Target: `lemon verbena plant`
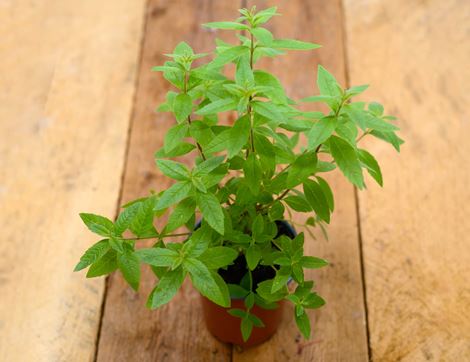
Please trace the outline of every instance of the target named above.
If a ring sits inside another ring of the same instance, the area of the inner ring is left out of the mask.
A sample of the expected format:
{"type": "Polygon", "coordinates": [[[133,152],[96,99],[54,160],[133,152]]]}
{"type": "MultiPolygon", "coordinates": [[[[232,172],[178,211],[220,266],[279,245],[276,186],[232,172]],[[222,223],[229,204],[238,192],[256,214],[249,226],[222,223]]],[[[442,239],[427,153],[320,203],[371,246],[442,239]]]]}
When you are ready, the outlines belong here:
{"type": "Polygon", "coordinates": [[[84,213],[80,216],[90,230],[103,238],[84,253],[75,271],[89,267],[87,277],[106,275],[118,269],[133,289],[138,290],[142,264],[149,265],[159,280],[148,298],[148,307],[157,308],[171,301],[187,276],[201,294],[220,306],[230,307],[231,298],[244,298],[245,309],[228,309],[229,313],[242,319],[241,332],[246,341],[253,327],[263,327],[263,321],[250,312],[255,304],[263,308],[275,308],[278,301],[285,299],[295,304],[295,319],[301,332],[307,339],[310,335],[310,323],[305,309],[321,307],[325,301],[313,290],[314,282],[305,278],[304,270],[326,266],[326,260],[304,254],[304,234],[284,233],[282,223],[293,211],[309,214],[304,226],[308,228],[329,223],[334,207],[333,193],[322,174],[337,169],[359,189],[365,188],[363,170],[367,171],[378,184],[382,185],[382,176],[378,163],[370,153],[359,146],[359,141],[367,134],[386,141],[399,151],[402,141],[395,133],[397,127],[390,122],[394,117],[385,115],[379,103],[354,102],[352,98],[366,90],[366,85],[343,89],[329,72],[319,65],[317,75],[317,84],[320,94],[297,101],[289,98],[277,76],[255,66],[260,58],[282,56],[289,50],[313,50],[319,45],[291,39],[277,39],[263,25],[276,14],[276,7],[259,11],[242,9],[240,17],[232,22],[214,22],[203,25],[209,28],[237,31],[240,43],[235,45],[217,40],[215,54],[206,64],[194,66],[194,61],[210,54],[198,54],[185,42],[179,43],[163,65],[154,67],[174,87],[158,110],[174,114],[175,123],[165,136],[163,147],[155,153],[156,164],[162,173],[175,181],[170,188],[126,204],[115,222],[103,216],[84,213]],[[299,110],[299,102],[319,102],[327,105],[328,113],[299,110]],[[195,164],[191,167],[173,159],[191,153],[195,155],[195,164]],[[237,114],[233,125],[224,125],[221,121],[228,111],[237,114]],[[168,216],[167,222],[161,230],[154,228],[154,219],[168,216]],[[154,239],[153,248],[136,247],[141,239],[154,239]],[[224,68],[230,64],[234,65],[234,76],[230,78],[224,68]],[[303,147],[296,146],[302,133],[308,141],[303,147]],[[184,242],[175,242],[175,237],[185,235],[184,242]],[[188,233],[176,232],[185,225],[188,233]],[[291,280],[298,286],[288,287],[291,280]]]}

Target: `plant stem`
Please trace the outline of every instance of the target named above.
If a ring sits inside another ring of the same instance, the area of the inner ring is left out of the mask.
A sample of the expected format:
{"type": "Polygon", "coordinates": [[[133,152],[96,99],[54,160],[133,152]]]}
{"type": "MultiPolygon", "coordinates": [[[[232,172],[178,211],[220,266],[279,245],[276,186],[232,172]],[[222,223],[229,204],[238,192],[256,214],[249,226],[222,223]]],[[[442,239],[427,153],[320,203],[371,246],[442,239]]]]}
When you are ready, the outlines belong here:
{"type": "Polygon", "coordinates": [[[250,288],[250,292],[252,292],[253,286],[253,282],[252,273],[250,269],[248,269],[249,279],[250,288]]]}
{"type": "MultiPolygon", "coordinates": [[[[205,162],[206,158],[206,157],[203,152],[202,146],[196,141],[195,142],[196,146],[201,157],[205,162]]],[[[188,80],[188,72],[186,71],[185,73],[183,90],[184,94],[187,94],[188,80]]],[[[188,125],[190,126],[191,124],[191,116],[190,114],[187,118],[188,125]]]]}
{"type": "MultiPolygon", "coordinates": [[[[251,105],[252,97],[250,94],[248,105],[248,109],[247,111],[249,115],[250,119],[250,139],[251,149],[254,154],[255,151],[254,141],[253,120],[253,113],[251,105]]],[[[250,61],[249,59],[250,65],[250,69],[253,70],[253,64],[254,44],[254,38],[250,31],[250,40],[251,38],[250,47],[250,61]]],[[[247,157],[249,153],[247,151],[247,157]]]]}
{"type": "Polygon", "coordinates": [[[372,130],[368,129],[370,130],[366,130],[361,136],[357,138],[356,143],[357,143],[361,140],[367,135],[371,133],[372,130]]]}
{"type": "Polygon", "coordinates": [[[289,193],[291,189],[286,189],[285,191],[274,200],[274,202],[281,200],[289,193]]]}

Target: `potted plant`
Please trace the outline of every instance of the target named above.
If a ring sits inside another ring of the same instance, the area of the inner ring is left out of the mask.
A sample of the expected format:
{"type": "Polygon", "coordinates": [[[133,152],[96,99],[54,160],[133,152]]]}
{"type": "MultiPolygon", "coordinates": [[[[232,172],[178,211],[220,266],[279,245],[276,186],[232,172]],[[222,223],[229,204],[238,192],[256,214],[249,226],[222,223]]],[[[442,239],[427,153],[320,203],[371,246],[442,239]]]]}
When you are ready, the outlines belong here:
{"type": "Polygon", "coordinates": [[[89,229],[103,238],[86,251],[74,271],[89,267],[87,277],[97,277],[119,270],[133,289],[138,290],[141,264],[149,264],[158,280],[147,301],[148,308],[158,308],[171,300],[188,276],[201,295],[207,326],[214,335],[224,341],[246,346],[263,342],[275,332],[280,322],[284,303],[289,302],[295,306],[295,320],[304,337],[309,339],[311,328],[306,309],[321,307],[325,302],[314,290],[314,281],[304,279],[304,270],[324,267],[328,263],[321,258],[303,255],[304,233],[297,234],[286,218],[293,211],[307,214],[304,228],[325,227],[334,209],[333,193],[322,174],[337,169],[360,190],[364,188],[363,168],[382,186],[382,175],[376,159],[358,144],[365,135],[372,135],[391,144],[398,150],[403,142],[395,133],[397,127],[389,122],[395,118],[383,114],[383,107],[377,103],[352,102],[352,98],[366,90],[366,85],[343,89],[329,72],[319,65],[317,83],[321,95],[305,98],[300,102],[320,102],[328,107],[327,113],[300,110],[297,102],[287,96],[281,83],[274,75],[256,67],[259,58],[280,56],[289,50],[312,50],[319,45],[291,39],[276,39],[263,25],[276,14],[276,7],[256,12],[256,8],[240,10],[241,16],[233,22],[206,23],[205,27],[237,31],[240,44],[234,45],[217,40],[215,57],[203,65],[195,66],[194,61],[209,54],[197,54],[184,42],[178,44],[165,64],[155,67],[176,89],[167,93],[166,102],[159,107],[160,111],[173,113],[176,121],[165,137],[163,146],[155,155],[156,163],[161,172],[176,182],[169,188],[126,204],[115,222],[98,215],[82,213],[81,218],[89,229]],[[191,153],[195,154],[195,164],[191,168],[173,159],[191,153]],[[227,112],[237,113],[236,121],[230,126],[220,124],[227,112]],[[163,230],[156,230],[153,219],[169,216],[163,230]],[[137,247],[139,240],[154,239],[153,247],[137,247]],[[302,134],[309,141],[305,147],[296,147],[302,134]],[[227,76],[226,66],[231,64],[234,76],[227,76]],[[185,236],[184,242],[174,242],[176,237],[185,236]],[[177,232],[184,225],[189,232],[177,232]]]}

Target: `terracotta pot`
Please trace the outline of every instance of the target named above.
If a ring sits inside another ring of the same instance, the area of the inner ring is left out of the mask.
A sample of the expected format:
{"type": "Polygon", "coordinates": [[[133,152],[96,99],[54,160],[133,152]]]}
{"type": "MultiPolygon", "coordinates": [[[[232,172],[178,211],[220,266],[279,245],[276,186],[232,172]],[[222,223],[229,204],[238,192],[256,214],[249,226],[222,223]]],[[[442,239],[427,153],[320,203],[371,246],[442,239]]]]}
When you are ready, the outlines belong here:
{"type": "MultiPolygon", "coordinates": [[[[262,309],[256,305],[252,308],[250,312],[262,320],[265,326],[264,328],[253,327],[252,333],[248,341],[244,342],[240,330],[241,319],[230,315],[227,311],[230,308],[224,308],[212,302],[206,298],[201,296],[205,321],[208,329],[216,338],[223,342],[230,343],[244,347],[250,347],[264,342],[274,335],[278,328],[282,319],[285,301],[278,302],[279,307],[271,310],[262,309]]],[[[231,308],[246,309],[244,305],[243,299],[231,299],[231,308]]]]}

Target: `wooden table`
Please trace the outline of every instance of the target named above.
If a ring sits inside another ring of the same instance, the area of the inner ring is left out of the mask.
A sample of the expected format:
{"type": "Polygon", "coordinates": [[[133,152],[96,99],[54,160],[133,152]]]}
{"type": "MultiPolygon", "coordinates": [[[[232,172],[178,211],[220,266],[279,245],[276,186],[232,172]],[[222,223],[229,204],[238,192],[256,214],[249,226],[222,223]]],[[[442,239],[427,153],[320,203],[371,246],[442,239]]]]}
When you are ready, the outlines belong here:
{"type": "Polygon", "coordinates": [[[399,116],[401,135],[407,142],[399,156],[387,145],[371,140],[367,145],[381,162],[386,183],[382,190],[371,182],[367,191],[358,193],[338,175],[331,178],[338,206],[329,229],[330,239],[307,240],[308,252],[332,260],[331,268],[311,273],[329,304],[311,313],[315,333],[311,341],[301,340],[289,311],[278,334],[264,345],[243,352],[214,340],[204,328],[197,294],[186,284],[172,303],[154,312],[146,310],[143,303],[155,280],[146,270],[139,295],[129,290],[118,273],[105,280],[85,280],[83,275],[70,272],[82,252],[94,239],[82,225],[77,215],[80,210],[115,216],[119,204],[170,185],[154,166],[153,152],[162,145],[164,132],[175,122],[169,116],[153,112],[170,86],[158,75],[149,71],[181,40],[187,41],[198,51],[210,50],[214,38],[225,35],[200,28],[200,22],[234,19],[240,1],[180,0],[42,0],[2,0],[0,6],[0,218],[3,230],[0,246],[0,361],[313,361],[470,361],[470,63],[470,2],[462,0],[395,1],[375,0],[284,0],[247,1],[262,8],[276,3],[284,16],[275,19],[269,28],[277,35],[321,43],[325,46],[318,51],[294,53],[264,65],[285,81],[289,95],[298,98],[313,94],[316,64],[322,63],[345,85],[372,84],[365,97],[383,102],[391,113],[399,116]]]}

